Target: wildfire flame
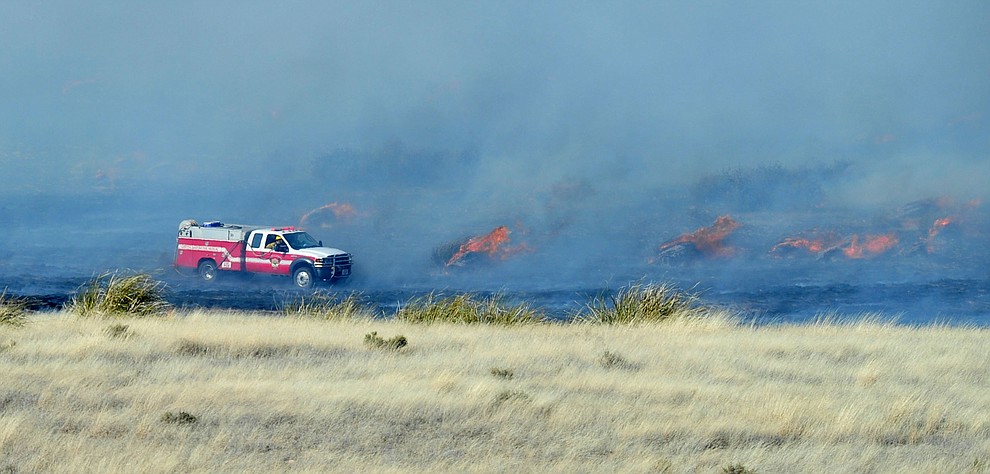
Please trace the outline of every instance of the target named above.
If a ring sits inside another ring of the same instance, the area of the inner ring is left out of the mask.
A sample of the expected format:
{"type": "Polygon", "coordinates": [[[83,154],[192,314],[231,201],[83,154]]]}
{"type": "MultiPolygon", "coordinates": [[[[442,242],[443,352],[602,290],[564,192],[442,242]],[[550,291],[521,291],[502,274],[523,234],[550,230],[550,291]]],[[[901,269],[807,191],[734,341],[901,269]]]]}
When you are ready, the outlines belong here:
{"type": "Polygon", "coordinates": [[[664,243],[657,249],[661,252],[682,244],[691,244],[700,252],[708,256],[722,257],[734,254],[734,248],[723,246],[723,240],[742,225],[727,215],[718,217],[712,226],[700,228],[691,233],[687,233],[664,243]]]}
{"type": "Polygon", "coordinates": [[[853,235],[849,244],[842,249],[843,254],[850,259],[859,259],[878,255],[884,253],[898,244],[899,240],[896,234],[890,233],[881,235],[867,235],[861,244],[858,235],[853,235]]]}
{"type": "Polygon", "coordinates": [[[928,233],[928,237],[925,242],[926,250],[929,254],[934,253],[937,249],[935,239],[940,232],[955,221],[952,217],[936,218],[928,233]]]}
{"type": "Polygon", "coordinates": [[[836,255],[840,253],[844,256],[851,259],[861,259],[876,256],[884,253],[899,244],[899,237],[893,232],[880,235],[868,235],[861,240],[860,236],[855,234],[843,239],[832,232],[822,235],[817,233],[812,237],[788,237],[773,246],[769,253],[773,255],[778,255],[789,250],[803,250],[821,257],[828,255],[836,255]]]}
{"type": "Polygon", "coordinates": [[[507,246],[510,240],[509,235],[511,232],[508,227],[503,225],[496,228],[486,235],[472,237],[460,246],[457,252],[449,258],[445,264],[448,267],[458,262],[467,255],[473,253],[482,252],[492,257],[505,258],[526,249],[525,243],[517,246],[507,246]]]}
{"type": "Polygon", "coordinates": [[[340,220],[347,221],[357,216],[357,212],[351,204],[333,202],[314,209],[304,214],[300,220],[300,226],[304,226],[309,218],[315,214],[328,210],[333,213],[336,219],[340,220]]]}
{"type": "Polygon", "coordinates": [[[793,237],[789,237],[778,243],[771,248],[770,253],[777,253],[786,249],[803,249],[811,253],[819,253],[826,249],[826,245],[824,241],[820,239],[810,239],[793,237]]]}

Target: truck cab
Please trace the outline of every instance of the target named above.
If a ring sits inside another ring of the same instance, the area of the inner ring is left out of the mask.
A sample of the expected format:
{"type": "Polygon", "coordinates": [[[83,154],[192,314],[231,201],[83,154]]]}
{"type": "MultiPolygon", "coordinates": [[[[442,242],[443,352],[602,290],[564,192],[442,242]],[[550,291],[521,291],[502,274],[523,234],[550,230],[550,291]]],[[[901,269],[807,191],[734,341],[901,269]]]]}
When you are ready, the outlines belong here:
{"type": "Polygon", "coordinates": [[[245,255],[245,267],[248,272],[267,273],[291,276],[294,284],[302,288],[308,288],[316,281],[328,281],[350,277],[351,263],[351,255],[339,249],[325,246],[306,232],[289,227],[283,228],[257,229],[248,234],[245,255]]]}

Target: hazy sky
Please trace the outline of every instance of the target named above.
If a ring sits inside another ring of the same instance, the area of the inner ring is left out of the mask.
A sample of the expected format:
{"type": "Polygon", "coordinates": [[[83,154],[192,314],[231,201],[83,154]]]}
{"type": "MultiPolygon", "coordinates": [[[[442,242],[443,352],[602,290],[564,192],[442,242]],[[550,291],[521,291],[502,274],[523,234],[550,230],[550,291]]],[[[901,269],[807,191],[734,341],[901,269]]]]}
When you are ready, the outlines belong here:
{"type": "MultiPolygon", "coordinates": [[[[990,2],[980,1],[883,2],[697,1],[686,2],[215,2],[2,2],[0,11],[0,182],[8,191],[87,190],[148,180],[179,181],[205,173],[240,173],[278,156],[285,174],[305,175],[314,159],[332,150],[378,150],[396,143],[407,149],[472,154],[481,184],[510,181],[523,187],[563,179],[605,179],[608,184],[677,182],[729,167],[775,162],[792,165],[856,159],[864,176],[849,186],[925,195],[951,185],[961,192],[978,193],[990,179],[990,2]]],[[[275,178],[257,173],[246,176],[268,185],[275,178]]]]}

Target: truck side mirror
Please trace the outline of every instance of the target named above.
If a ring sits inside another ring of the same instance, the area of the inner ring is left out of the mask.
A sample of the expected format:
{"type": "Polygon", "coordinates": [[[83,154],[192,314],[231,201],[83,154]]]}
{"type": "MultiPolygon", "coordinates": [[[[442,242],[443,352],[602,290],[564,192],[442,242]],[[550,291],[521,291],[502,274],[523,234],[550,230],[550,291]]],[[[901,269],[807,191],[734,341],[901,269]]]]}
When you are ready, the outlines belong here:
{"type": "Polygon", "coordinates": [[[321,239],[318,243],[320,247],[323,247],[323,242],[321,239]]]}

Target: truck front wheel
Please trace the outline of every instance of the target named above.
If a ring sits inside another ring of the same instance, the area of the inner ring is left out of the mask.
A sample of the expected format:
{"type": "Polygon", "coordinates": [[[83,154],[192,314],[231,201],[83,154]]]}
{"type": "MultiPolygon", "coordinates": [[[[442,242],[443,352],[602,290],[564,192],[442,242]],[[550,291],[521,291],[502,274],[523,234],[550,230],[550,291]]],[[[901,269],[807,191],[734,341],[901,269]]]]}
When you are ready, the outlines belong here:
{"type": "Polygon", "coordinates": [[[300,266],[292,274],[293,282],[297,288],[307,289],[312,288],[314,284],[314,274],[312,269],[306,266],[300,266]]]}
{"type": "Polygon", "coordinates": [[[198,266],[198,274],[204,281],[211,282],[215,280],[217,276],[217,267],[216,263],[211,260],[206,260],[201,262],[198,266]]]}

